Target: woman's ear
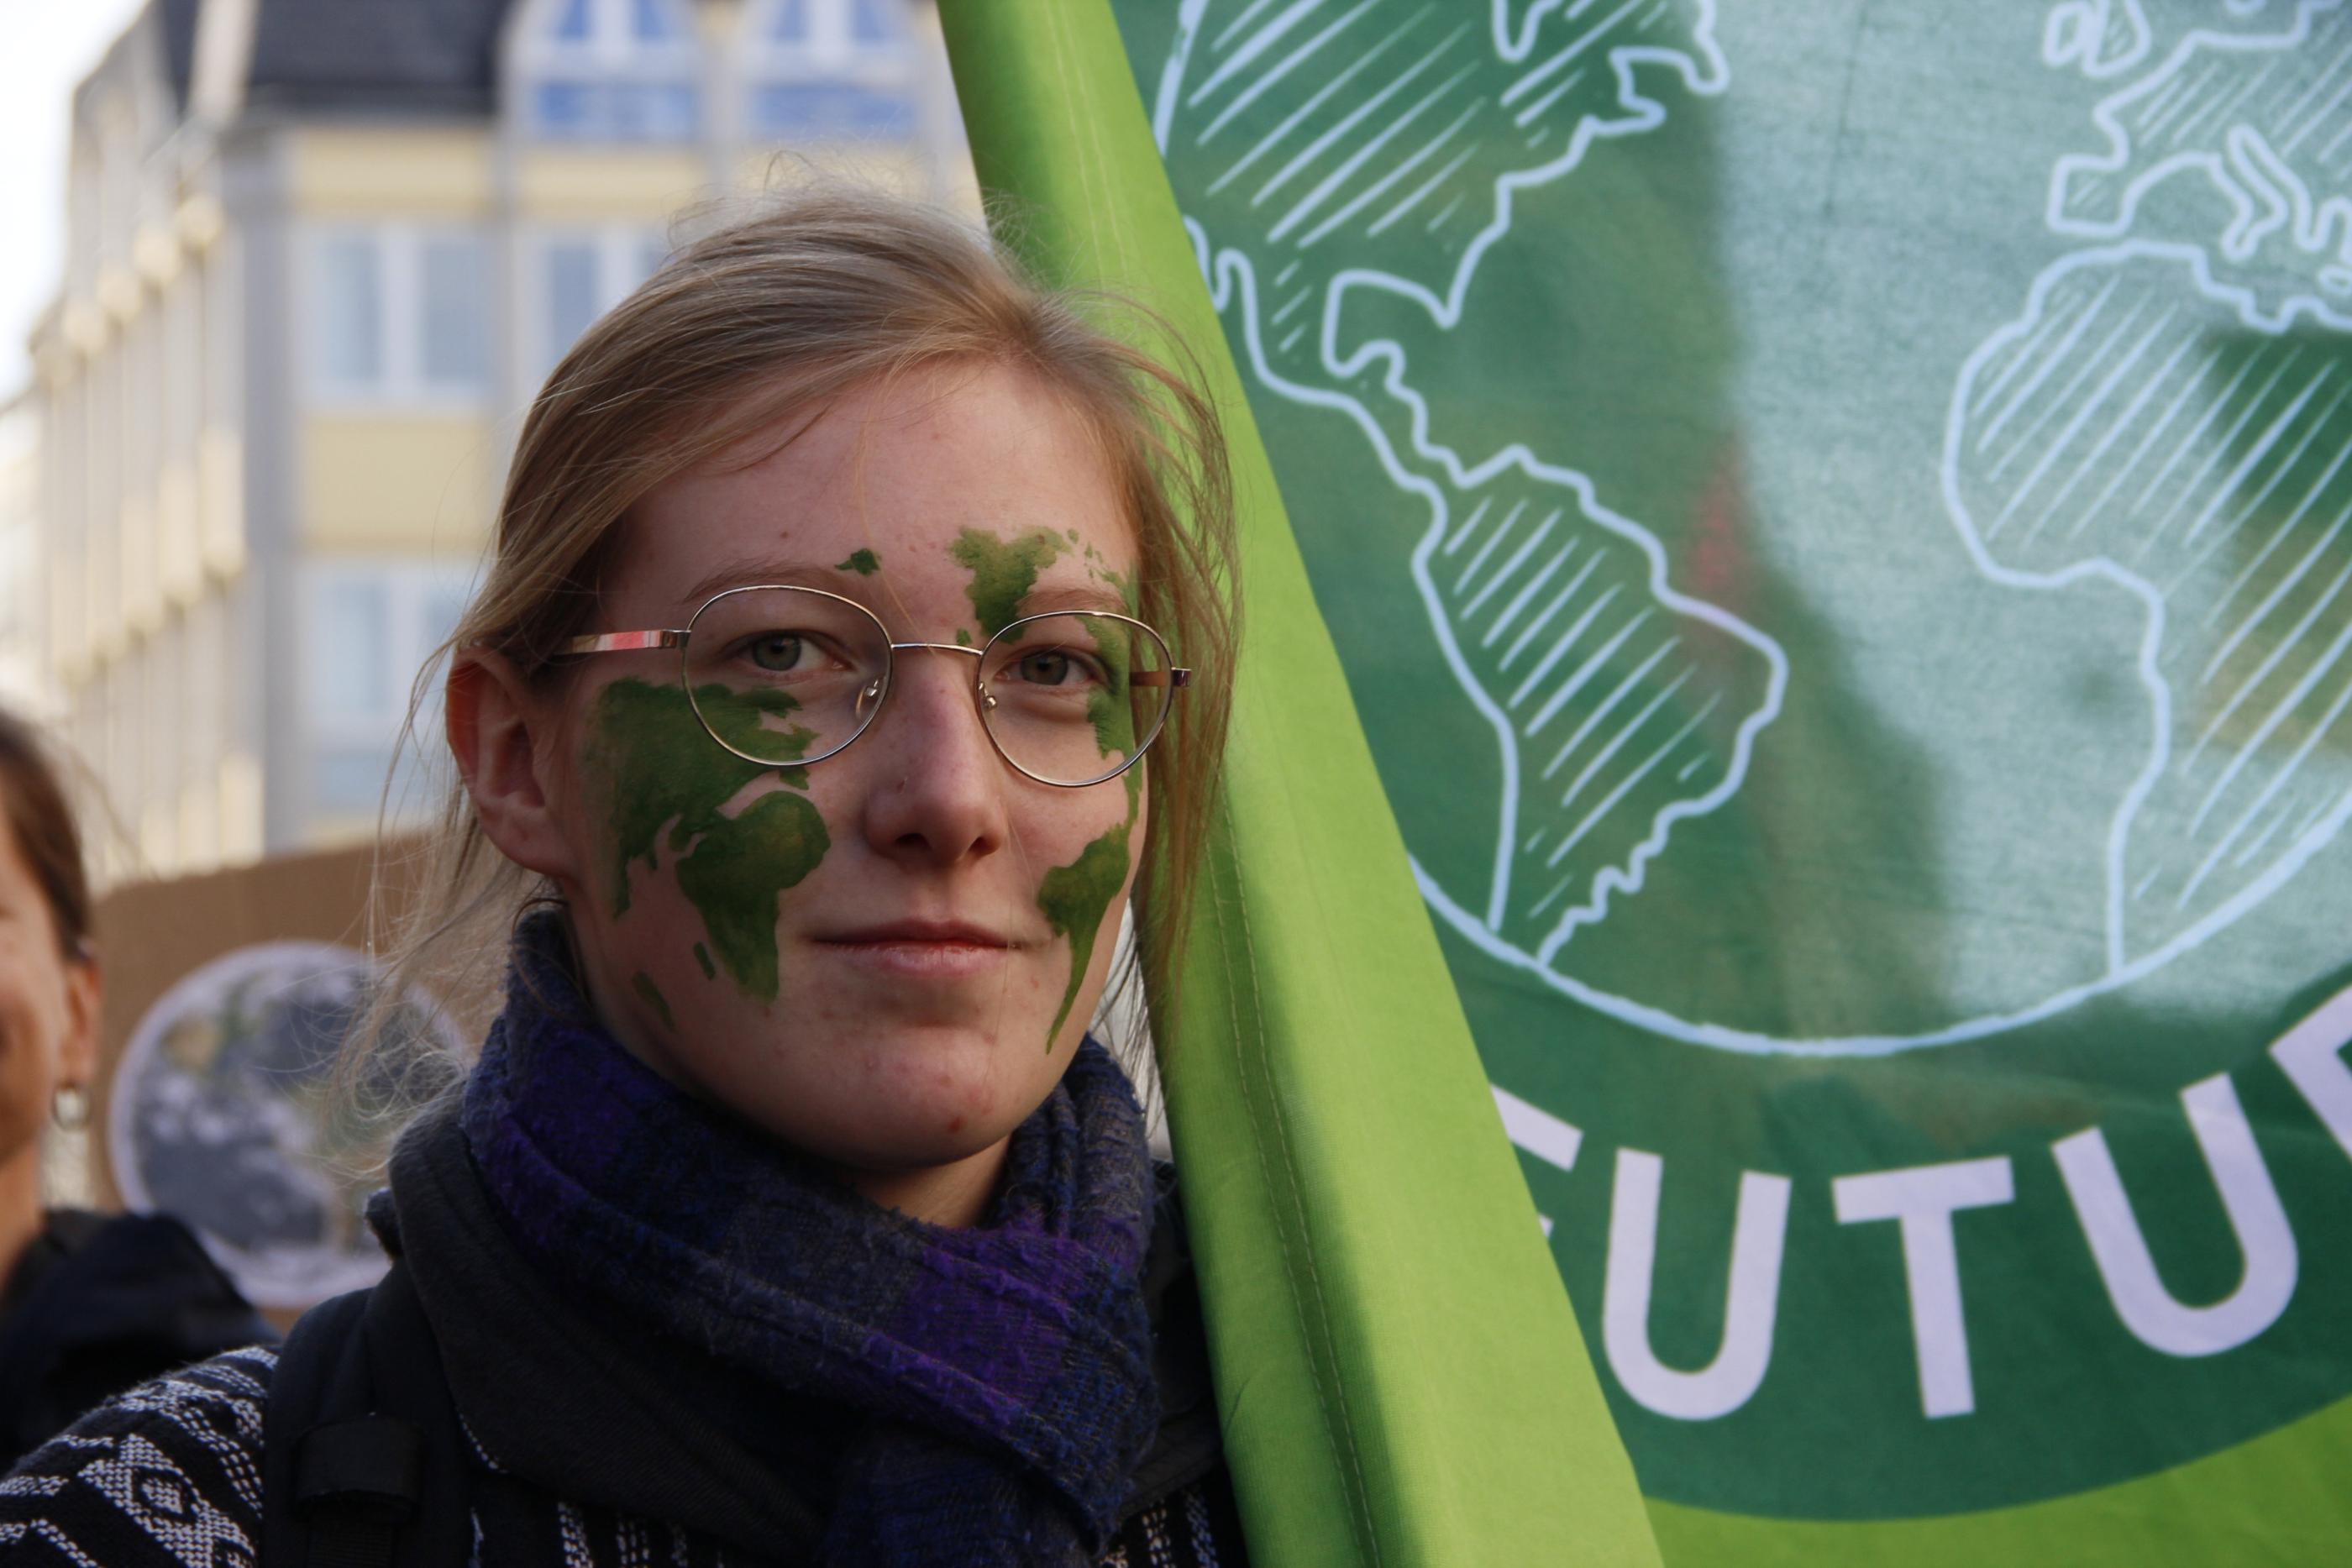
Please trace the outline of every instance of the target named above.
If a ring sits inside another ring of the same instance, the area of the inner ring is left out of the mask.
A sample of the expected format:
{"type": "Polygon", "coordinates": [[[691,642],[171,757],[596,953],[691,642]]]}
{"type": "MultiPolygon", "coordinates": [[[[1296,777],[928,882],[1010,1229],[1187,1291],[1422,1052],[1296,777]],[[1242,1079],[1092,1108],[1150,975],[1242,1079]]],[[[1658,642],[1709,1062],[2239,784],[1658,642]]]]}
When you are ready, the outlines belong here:
{"type": "Polygon", "coordinates": [[[65,964],[66,998],[66,1025],[59,1053],[59,1082],[85,1089],[95,1082],[99,1063],[101,989],[100,961],[94,948],[86,945],[65,964]]]}
{"type": "Polygon", "coordinates": [[[452,661],[444,707],[447,741],[485,835],[500,852],[515,863],[568,886],[577,881],[578,862],[552,805],[562,797],[551,776],[556,754],[550,731],[556,716],[505,657],[485,648],[461,650],[452,661]]]}

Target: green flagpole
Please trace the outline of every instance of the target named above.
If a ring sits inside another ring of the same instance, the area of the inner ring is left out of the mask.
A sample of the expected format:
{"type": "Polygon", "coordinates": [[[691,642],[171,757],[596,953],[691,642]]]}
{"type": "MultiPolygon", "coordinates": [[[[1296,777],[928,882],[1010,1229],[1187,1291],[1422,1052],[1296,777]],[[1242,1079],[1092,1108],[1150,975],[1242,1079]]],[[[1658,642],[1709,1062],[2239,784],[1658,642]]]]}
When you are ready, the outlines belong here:
{"type": "Polygon", "coordinates": [[[1247,644],[1234,680],[1234,727],[1225,800],[1187,959],[1180,1033],[1160,1040],[1171,1121],[1209,1322],[1221,1416],[1253,1562],[1264,1568],[1329,1568],[1329,1564],[1657,1563],[1643,1504],[1488,1088],[1160,161],[1108,0],[942,0],[941,17],[982,189],[1016,204],[1017,242],[1047,277],[1129,294],[1169,319],[1203,366],[1229,433],[1240,507],[1247,644]]]}

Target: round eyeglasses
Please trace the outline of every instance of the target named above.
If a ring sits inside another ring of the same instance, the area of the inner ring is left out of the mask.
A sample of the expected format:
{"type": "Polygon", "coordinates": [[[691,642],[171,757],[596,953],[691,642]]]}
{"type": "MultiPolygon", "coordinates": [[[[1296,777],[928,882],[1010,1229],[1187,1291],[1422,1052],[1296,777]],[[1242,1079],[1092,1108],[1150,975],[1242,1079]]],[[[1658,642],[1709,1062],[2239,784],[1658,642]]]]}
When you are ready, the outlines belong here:
{"type": "Polygon", "coordinates": [[[1041,783],[1071,789],[1108,781],[1133,767],[1161,730],[1176,689],[1190,684],[1192,671],[1172,666],[1164,640],[1149,625],[1125,614],[1057,611],[1014,620],[982,644],[893,642],[878,618],[855,601],[820,590],[782,584],[729,589],[706,601],[684,629],[601,633],[572,638],[562,650],[572,654],[676,648],[681,650],[681,678],[694,711],[715,742],[746,760],[781,767],[810,766],[844,749],[872,724],[890,693],[898,653],[929,651],[975,659],[973,702],[996,752],[1014,769],[1041,783]]]}

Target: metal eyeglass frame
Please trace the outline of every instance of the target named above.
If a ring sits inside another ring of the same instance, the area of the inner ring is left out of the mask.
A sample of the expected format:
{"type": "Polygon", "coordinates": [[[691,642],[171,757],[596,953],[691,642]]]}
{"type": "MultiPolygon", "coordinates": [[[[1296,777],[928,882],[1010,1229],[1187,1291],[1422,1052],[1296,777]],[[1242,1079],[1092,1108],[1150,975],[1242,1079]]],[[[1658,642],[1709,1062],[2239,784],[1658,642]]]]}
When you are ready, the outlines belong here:
{"type": "Polygon", "coordinates": [[[823,590],[797,584],[750,584],[722,591],[702,602],[684,628],[585,634],[569,639],[561,651],[565,655],[679,649],[679,680],[698,722],[715,744],[745,760],[773,768],[806,768],[840,753],[871,728],[895,685],[896,656],[899,652],[926,650],[974,656],[984,672],[987,651],[1017,629],[1039,621],[1075,614],[1120,622],[1144,632],[1161,652],[1162,669],[1129,674],[1130,686],[1169,685],[1170,696],[1150,728],[1121,766],[1095,779],[1074,782],[1049,779],[1030,770],[1006,752],[985,715],[996,703],[982,678],[973,683],[975,711],[992,749],[1010,767],[1030,779],[1055,788],[1081,789],[1112,781],[1139,763],[1164,727],[1176,691],[1191,685],[1193,671],[1169,664],[1167,643],[1153,627],[1131,616],[1104,611],[1056,611],[1024,617],[1008,623],[980,646],[927,642],[893,642],[879,618],[857,601],[823,590]],[[813,595],[847,606],[873,623],[887,653],[880,679],[859,696],[872,695],[872,706],[848,738],[817,756],[783,762],[753,756],[724,739],[701,711],[687,663],[693,629],[714,605],[737,594],[779,591],[813,595]]]}

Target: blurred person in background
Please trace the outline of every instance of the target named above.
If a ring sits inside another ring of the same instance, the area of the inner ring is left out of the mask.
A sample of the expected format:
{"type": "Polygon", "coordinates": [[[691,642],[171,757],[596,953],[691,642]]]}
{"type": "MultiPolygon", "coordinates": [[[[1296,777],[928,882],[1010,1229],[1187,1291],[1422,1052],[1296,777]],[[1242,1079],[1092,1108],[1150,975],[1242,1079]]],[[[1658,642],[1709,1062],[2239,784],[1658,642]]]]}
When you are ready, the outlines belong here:
{"type": "Polygon", "coordinates": [[[520,433],[483,584],[452,637],[445,725],[460,776],[394,976],[431,982],[463,1014],[470,967],[505,1003],[465,1083],[408,1126],[369,1216],[395,1261],[383,1283],[308,1313],[283,1349],[235,1352],[98,1411],[0,1482],[0,1533],[32,1564],[752,1564],[1206,1567],[1244,1561],[1171,1171],[1154,1163],[1129,1076],[1090,1032],[1135,898],[1134,968],[1163,1022],[1221,766],[1234,646],[1231,492],[1214,411],[1177,372],[1107,332],[965,225],[879,194],[819,189],[685,247],[559,363],[520,433]]]}
{"type": "Polygon", "coordinates": [[[73,1131],[87,1123],[97,1060],[101,977],[90,930],[90,904],[79,828],[39,735],[21,718],[0,711],[0,1465],[15,1461],[110,1396],[182,1365],[274,1337],[184,1226],[166,1215],[102,1215],[42,1207],[42,1130],[51,1122],[73,1131]]]}

